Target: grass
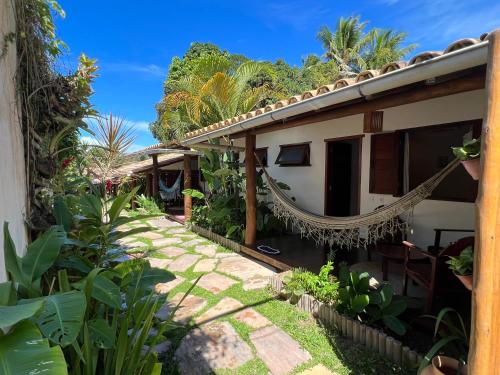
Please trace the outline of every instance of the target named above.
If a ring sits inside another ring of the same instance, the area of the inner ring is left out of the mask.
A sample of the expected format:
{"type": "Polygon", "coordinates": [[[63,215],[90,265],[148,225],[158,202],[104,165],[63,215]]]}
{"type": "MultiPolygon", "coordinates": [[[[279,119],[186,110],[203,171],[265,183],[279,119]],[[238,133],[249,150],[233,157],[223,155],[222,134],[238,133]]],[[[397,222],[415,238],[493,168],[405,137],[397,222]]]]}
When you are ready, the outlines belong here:
{"type": "MultiPolygon", "coordinates": [[[[172,343],[172,348],[165,358],[163,374],[177,374],[178,372],[173,356],[183,337],[192,329],[196,327],[194,319],[215,305],[224,297],[231,297],[246,305],[250,305],[274,324],[286,332],[311,354],[312,360],[295,369],[291,374],[297,374],[318,364],[322,364],[333,372],[339,375],[399,374],[403,375],[416,373],[411,370],[405,370],[378,355],[350,342],[322,326],[307,313],[300,311],[287,302],[276,299],[269,290],[244,291],[241,282],[216,295],[196,285],[191,294],[207,299],[207,306],[196,314],[186,326],[179,326],[167,332],[167,337],[172,343]]],[[[230,322],[239,335],[253,349],[255,358],[236,370],[217,370],[215,374],[228,375],[268,375],[268,370],[264,363],[255,355],[255,350],[249,338],[253,329],[241,322],[235,320],[230,315],[218,318],[217,320],[230,322]]],[[[174,296],[178,293],[184,293],[191,287],[191,282],[202,274],[193,271],[194,265],[184,272],[175,272],[175,274],[184,277],[185,281],[170,291],[169,296],[174,296]]],[[[152,240],[137,235],[136,239],[152,247],[152,240]]],[[[194,246],[185,247],[181,243],[173,245],[185,248],[188,253],[195,253],[194,246]]],[[[186,238],[183,242],[188,242],[195,238],[202,238],[205,245],[212,242],[196,235],[192,238],[186,238]]],[[[167,238],[175,236],[167,230],[157,231],[167,238]]],[[[164,258],[162,254],[153,250],[147,255],[155,257],[164,258]]],[[[232,252],[218,245],[217,252],[232,252]]],[[[233,279],[232,275],[225,275],[233,279]]]]}

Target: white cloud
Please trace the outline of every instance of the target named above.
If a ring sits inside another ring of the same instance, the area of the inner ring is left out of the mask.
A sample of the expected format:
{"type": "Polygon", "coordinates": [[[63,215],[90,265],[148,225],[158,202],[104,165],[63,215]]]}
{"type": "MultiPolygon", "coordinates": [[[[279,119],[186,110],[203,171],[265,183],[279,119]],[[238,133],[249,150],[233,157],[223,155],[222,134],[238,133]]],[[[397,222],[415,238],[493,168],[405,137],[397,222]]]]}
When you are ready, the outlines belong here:
{"type": "Polygon", "coordinates": [[[299,0],[288,1],[277,0],[269,2],[264,6],[267,8],[258,15],[266,18],[268,26],[272,28],[276,26],[273,24],[277,21],[287,24],[298,30],[305,30],[312,24],[316,25],[319,20],[331,13],[330,9],[319,4],[314,4],[314,2],[299,0]]]}
{"type": "Polygon", "coordinates": [[[127,125],[135,131],[142,132],[150,132],[149,127],[150,122],[144,121],[126,121],[127,125]]]}

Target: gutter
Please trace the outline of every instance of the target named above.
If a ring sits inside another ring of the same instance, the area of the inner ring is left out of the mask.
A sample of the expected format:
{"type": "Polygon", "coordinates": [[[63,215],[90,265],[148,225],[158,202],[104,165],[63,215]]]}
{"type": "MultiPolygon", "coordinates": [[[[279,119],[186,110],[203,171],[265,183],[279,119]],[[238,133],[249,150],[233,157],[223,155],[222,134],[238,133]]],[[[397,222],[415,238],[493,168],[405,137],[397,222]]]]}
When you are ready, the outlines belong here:
{"type": "Polygon", "coordinates": [[[311,98],[257,116],[220,129],[216,130],[182,141],[183,145],[187,146],[239,132],[246,131],[265,124],[286,119],[290,117],[309,112],[351,100],[363,98],[368,99],[371,95],[410,84],[431,79],[440,76],[486,64],[488,52],[488,41],[480,43],[445,54],[420,63],[397,70],[363,81],[311,98]]]}

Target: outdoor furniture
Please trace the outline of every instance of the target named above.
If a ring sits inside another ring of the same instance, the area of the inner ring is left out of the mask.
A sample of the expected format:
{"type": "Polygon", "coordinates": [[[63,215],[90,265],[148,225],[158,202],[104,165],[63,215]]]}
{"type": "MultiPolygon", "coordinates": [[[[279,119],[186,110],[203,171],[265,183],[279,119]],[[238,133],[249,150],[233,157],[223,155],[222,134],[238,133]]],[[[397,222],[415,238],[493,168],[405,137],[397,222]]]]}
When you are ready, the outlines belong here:
{"type": "Polygon", "coordinates": [[[403,295],[407,295],[407,286],[409,278],[426,289],[428,294],[427,300],[424,309],[424,313],[431,313],[434,298],[438,290],[452,290],[451,286],[457,282],[456,279],[446,263],[450,256],[458,256],[466,247],[474,245],[474,237],[465,237],[449,245],[438,253],[434,254],[423,250],[408,241],[402,241],[405,247],[403,289],[403,295]],[[419,254],[429,260],[427,263],[412,261],[413,254],[419,254]]]}
{"type": "MultiPolygon", "coordinates": [[[[388,262],[391,261],[397,263],[404,263],[405,257],[406,249],[403,243],[398,244],[394,243],[382,243],[377,245],[376,250],[382,257],[382,267],[383,281],[388,281],[388,262]]],[[[410,261],[415,261],[427,259],[427,258],[419,253],[415,252],[410,255],[410,261]]]]}
{"type": "Polygon", "coordinates": [[[457,232],[470,233],[474,233],[474,229],[452,229],[436,228],[434,229],[435,233],[435,237],[434,244],[431,249],[429,246],[429,250],[434,251],[432,252],[437,253],[441,248],[440,244],[441,240],[441,236],[442,232],[457,232]]]}

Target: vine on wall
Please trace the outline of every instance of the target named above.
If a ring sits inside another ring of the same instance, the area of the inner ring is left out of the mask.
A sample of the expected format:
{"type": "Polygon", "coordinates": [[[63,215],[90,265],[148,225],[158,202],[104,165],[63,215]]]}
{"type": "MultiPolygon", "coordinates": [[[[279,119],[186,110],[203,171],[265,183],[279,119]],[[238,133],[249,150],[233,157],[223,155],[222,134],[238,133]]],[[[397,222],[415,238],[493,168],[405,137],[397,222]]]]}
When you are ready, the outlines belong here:
{"type": "Polygon", "coordinates": [[[51,181],[64,161],[77,151],[78,128],[87,128],[83,118],[96,114],[89,100],[92,93],[91,83],[96,76],[96,61],[81,54],[78,67],[72,74],[64,75],[56,71],[55,62],[67,47],[56,36],[53,18],[56,14],[64,18],[64,12],[55,0],[11,0],[15,10],[16,24],[15,38],[17,57],[17,74],[16,79],[20,120],[24,142],[27,188],[27,224],[32,231],[39,231],[47,228],[52,222],[50,210],[43,197],[52,193],[51,181]]]}

